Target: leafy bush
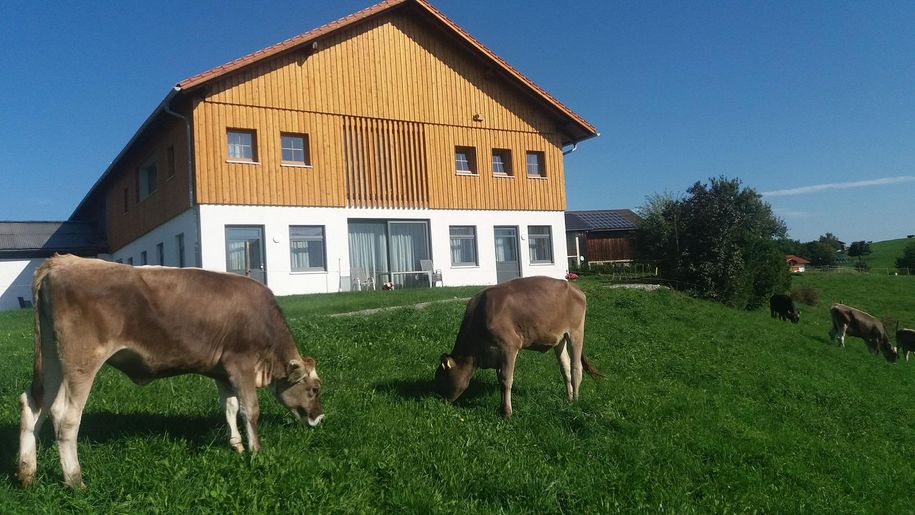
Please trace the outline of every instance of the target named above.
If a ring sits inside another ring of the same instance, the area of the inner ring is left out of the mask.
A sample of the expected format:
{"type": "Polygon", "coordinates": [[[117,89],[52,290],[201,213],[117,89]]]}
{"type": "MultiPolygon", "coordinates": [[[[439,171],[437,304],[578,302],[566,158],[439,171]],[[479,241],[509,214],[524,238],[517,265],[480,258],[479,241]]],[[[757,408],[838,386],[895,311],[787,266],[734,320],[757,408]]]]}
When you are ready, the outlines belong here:
{"type": "Polygon", "coordinates": [[[795,302],[802,303],[809,306],[816,306],[819,302],[819,293],[817,289],[808,285],[792,288],[790,295],[795,302]]]}
{"type": "Polygon", "coordinates": [[[641,220],[635,233],[635,249],[640,260],[657,262],[664,278],[681,285],[692,294],[737,307],[752,309],[764,304],[771,294],[787,289],[790,279],[783,254],[775,240],[786,236],[785,224],[773,214],[770,206],[752,188],[742,188],[739,179],[711,178],[709,184],[696,183],[687,190],[687,196],[681,199],[666,195],[652,195],[640,210],[641,220]]]}

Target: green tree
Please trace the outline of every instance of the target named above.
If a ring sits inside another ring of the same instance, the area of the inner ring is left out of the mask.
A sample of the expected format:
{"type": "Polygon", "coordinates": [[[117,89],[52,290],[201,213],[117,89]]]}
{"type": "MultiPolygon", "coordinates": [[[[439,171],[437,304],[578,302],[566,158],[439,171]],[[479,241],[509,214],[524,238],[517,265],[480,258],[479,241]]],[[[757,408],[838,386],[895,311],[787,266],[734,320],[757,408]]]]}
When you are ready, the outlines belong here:
{"type": "Polygon", "coordinates": [[[863,241],[855,241],[849,246],[848,251],[848,256],[855,257],[863,256],[871,254],[871,250],[869,242],[863,241]]]}
{"type": "Polygon", "coordinates": [[[656,261],[665,277],[675,280],[680,286],[696,295],[740,307],[753,308],[758,306],[774,292],[785,290],[790,280],[781,250],[776,240],[786,238],[786,226],[772,212],[771,208],[754,189],[741,187],[740,179],[711,178],[708,184],[697,182],[687,190],[687,195],[681,199],[666,195],[651,196],[640,210],[642,219],[636,232],[636,252],[640,259],[656,261]]]}
{"type": "Polygon", "coordinates": [[[811,265],[818,266],[830,266],[835,263],[836,249],[823,241],[812,241],[804,244],[804,250],[805,258],[811,262],[811,265]]]}
{"type": "Polygon", "coordinates": [[[902,255],[896,259],[896,268],[902,268],[915,269],[915,242],[910,242],[905,247],[902,255]]]}

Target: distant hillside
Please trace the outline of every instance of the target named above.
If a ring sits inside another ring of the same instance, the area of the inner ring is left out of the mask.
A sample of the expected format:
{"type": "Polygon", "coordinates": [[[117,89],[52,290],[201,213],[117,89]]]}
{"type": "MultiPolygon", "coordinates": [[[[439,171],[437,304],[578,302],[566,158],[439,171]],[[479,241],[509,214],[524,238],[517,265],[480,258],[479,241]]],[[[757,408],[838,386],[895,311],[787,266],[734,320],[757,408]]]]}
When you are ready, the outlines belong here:
{"type": "MultiPolygon", "coordinates": [[[[915,238],[902,238],[898,239],[871,243],[870,246],[872,253],[864,258],[867,263],[872,269],[877,268],[895,268],[895,259],[901,256],[906,245],[911,242],[915,241],[915,238]]],[[[849,258],[852,263],[857,258],[849,258]]]]}

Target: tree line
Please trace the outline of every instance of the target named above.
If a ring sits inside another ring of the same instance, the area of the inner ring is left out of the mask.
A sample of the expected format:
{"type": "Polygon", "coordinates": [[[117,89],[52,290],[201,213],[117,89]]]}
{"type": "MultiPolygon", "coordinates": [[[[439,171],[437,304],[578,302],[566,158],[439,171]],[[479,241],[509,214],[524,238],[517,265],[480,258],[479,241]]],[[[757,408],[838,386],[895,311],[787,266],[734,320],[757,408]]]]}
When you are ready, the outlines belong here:
{"type": "MultiPolygon", "coordinates": [[[[666,193],[650,195],[637,211],[641,218],[634,235],[634,247],[637,260],[657,263],[661,276],[677,288],[699,297],[711,299],[739,308],[754,309],[764,305],[772,294],[786,292],[790,286],[790,275],[785,256],[791,254],[807,259],[815,266],[834,265],[841,249],[845,255],[858,258],[857,267],[867,269],[863,257],[871,252],[869,241],[853,241],[846,251],[843,243],[833,234],[828,232],[815,240],[803,243],[788,238],[786,224],[772,212],[771,206],[753,188],[743,187],[740,180],[723,177],[710,178],[707,183],[695,182],[683,195],[666,193]]],[[[897,267],[915,268],[915,241],[896,262],[897,267]]]]}

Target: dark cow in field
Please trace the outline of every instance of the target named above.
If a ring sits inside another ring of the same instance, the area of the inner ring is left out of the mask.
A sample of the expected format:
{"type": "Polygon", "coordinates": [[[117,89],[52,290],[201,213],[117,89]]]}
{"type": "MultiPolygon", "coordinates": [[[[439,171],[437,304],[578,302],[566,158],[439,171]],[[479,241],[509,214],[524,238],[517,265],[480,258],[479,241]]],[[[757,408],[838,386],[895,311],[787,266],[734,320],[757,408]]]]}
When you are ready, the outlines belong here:
{"type": "Polygon", "coordinates": [[[76,440],[82,413],[96,373],[106,363],[126,374],[134,382],[142,385],[158,378],[189,373],[201,374],[214,379],[229,428],[229,445],[240,453],[244,451],[236,422],[239,407],[245,421],[249,451],[260,450],[257,428],[259,409],[256,387],[270,387],[279,401],[297,418],[315,427],[324,417],[320,399],[320,383],[313,358],[300,356],[291,333],[270,290],[255,281],[241,276],[195,269],[130,266],[70,256],[56,256],[49,259],[33,274],[35,355],[32,385],[20,398],[21,417],[20,430],[19,479],[24,486],[32,482],[36,469],[36,434],[49,414],[58,444],[65,484],[78,488],[82,483],[76,440]]]}
{"type": "Polygon", "coordinates": [[[915,329],[906,329],[908,328],[899,329],[897,323],[896,338],[897,348],[898,352],[903,352],[907,363],[909,361],[909,352],[915,352],[915,329]]]}
{"type": "Polygon", "coordinates": [[[486,289],[469,300],[452,352],[443,355],[435,375],[435,388],[446,399],[453,402],[464,392],[477,368],[495,368],[502,389],[501,412],[506,418],[512,415],[511,392],[515,362],[518,352],[524,348],[543,352],[554,348],[567,389],[569,401],[578,400],[583,368],[593,377],[600,377],[599,373],[584,356],[583,346],[586,304],[586,297],[577,287],[565,281],[544,277],[517,278],[486,289]]]}
{"type": "Polygon", "coordinates": [[[789,320],[795,323],[799,323],[799,313],[796,309],[793,301],[790,296],[783,294],[776,294],[771,296],[770,301],[770,313],[772,318],[778,317],[781,321],[789,320]]]}
{"type": "Polygon", "coordinates": [[[892,346],[882,321],[858,309],[842,304],[833,304],[830,309],[832,324],[829,334],[831,340],[839,342],[843,349],[846,334],[864,339],[867,344],[869,351],[876,355],[882,353],[887,361],[894,362],[899,358],[896,348],[892,346]]]}

